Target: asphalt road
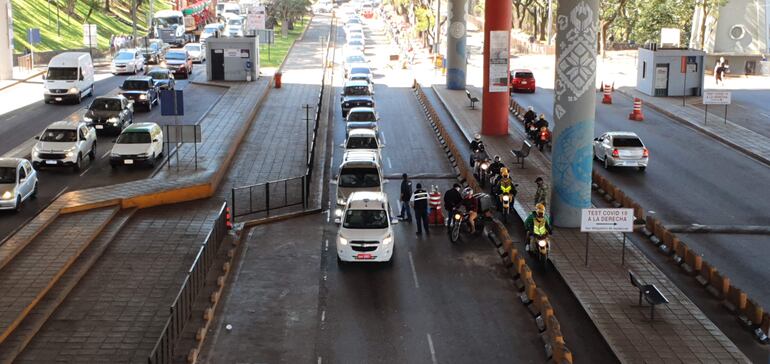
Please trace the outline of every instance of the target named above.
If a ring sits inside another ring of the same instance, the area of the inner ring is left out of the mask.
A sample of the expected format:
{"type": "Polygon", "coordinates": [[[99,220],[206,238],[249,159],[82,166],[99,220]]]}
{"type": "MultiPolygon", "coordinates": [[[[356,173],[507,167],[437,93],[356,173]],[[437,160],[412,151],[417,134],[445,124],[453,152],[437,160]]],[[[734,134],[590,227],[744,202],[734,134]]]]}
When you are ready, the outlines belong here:
{"type": "MultiPolygon", "coordinates": [[[[396,246],[393,265],[371,264],[352,264],[338,265],[334,248],[337,226],[329,222],[323,237],[329,241],[329,251],[323,251],[319,311],[322,318],[316,351],[325,363],[431,362],[476,363],[512,361],[519,362],[544,362],[545,355],[533,318],[518,300],[517,291],[489,241],[481,237],[465,236],[455,246],[449,242],[443,227],[431,227],[431,236],[416,236],[414,224],[403,222],[394,226],[396,246]]],[[[411,90],[412,76],[405,70],[374,69],[377,109],[380,115],[380,130],[386,145],[383,151],[384,174],[392,177],[385,186],[395,216],[401,173],[409,173],[414,184],[437,185],[442,192],[455,182],[452,171],[411,90]]],[[[593,348],[595,362],[614,362],[614,356],[576,302],[571,302],[572,311],[561,318],[563,330],[572,330],[571,347],[593,348]]],[[[344,124],[338,102],[334,99],[334,145],[343,144],[344,124]]],[[[373,41],[381,45],[382,39],[369,31],[370,58],[382,59],[381,47],[372,48],[373,41]]],[[[546,287],[549,294],[569,300],[573,295],[563,285],[546,287]]],[[[332,174],[336,176],[343,149],[336,146],[333,151],[332,174]]],[[[330,200],[334,202],[335,186],[331,185],[329,191],[330,200]]]]}
{"type": "MultiPolygon", "coordinates": [[[[625,192],[667,224],[686,225],[694,224],[711,225],[770,225],[770,216],[767,212],[770,202],[765,181],[770,180],[770,169],[726,145],[669,119],[649,108],[644,109],[644,122],[634,122],[627,119],[633,104],[630,99],[615,93],[612,105],[600,104],[601,97],[597,95],[595,136],[610,130],[632,131],[638,134],[650,150],[650,165],[644,173],[632,169],[619,169],[605,170],[599,161],[593,165],[603,175],[609,178],[625,192]]],[[[766,236],[726,235],[700,234],[686,237],[685,241],[731,278],[733,282],[766,307],[770,306],[770,285],[757,282],[770,282],[770,272],[766,269],[770,256],[770,239],[766,236]]],[[[532,105],[538,113],[545,112],[547,119],[552,120],[553,91],[539,87],[535,94],[516,94],[515,98],[524,107],[532,105]]],[[[519,122],[511,122],[517,130],[522,130],[519,122]]]]}
{"type": "MultiPolygon", "coordinates": [[[[39,194],[37,199],[26,201],[22,212],[0,211],[0,242],[42,210],[59,195],[69,191],[133,181],[149,177],[161,164],[154,168],[112,169],[109,165],[109,152],[115,136],[109,135],[100,135],[97,140],[97,149],[96,160],[86,162],[81,172],[75,173],[68,169],[44,169],[39,171],[39,194]]],[[[40,133],[52,122],[80,117],[92,100],[89,96],[79,105],[68,105],[46,104],[40,101],[0,116],[0,154],[13,149],[18,145],[40,133]]],[[[185,90],[185,115],[178,118],[178,123],[196,123],[224,92],[223,88],[191,84],[186,80],[178,80],[177,89],[185,90]]],[[[160,116],[160,107],[154,107],[150,114],[142,110],[135,110],[134,122],[155,122],[162,125],[176,123],[173,116],[160,116]]],[[[97,95],[114,92],[126,76],[109,76],[96,84],[97,95]]],[[[193,69],[196,75],[205,72],[203,65],[195,65],[193,69]]],[[[109,72],[104,69],[98,72],[109,72]]]]}

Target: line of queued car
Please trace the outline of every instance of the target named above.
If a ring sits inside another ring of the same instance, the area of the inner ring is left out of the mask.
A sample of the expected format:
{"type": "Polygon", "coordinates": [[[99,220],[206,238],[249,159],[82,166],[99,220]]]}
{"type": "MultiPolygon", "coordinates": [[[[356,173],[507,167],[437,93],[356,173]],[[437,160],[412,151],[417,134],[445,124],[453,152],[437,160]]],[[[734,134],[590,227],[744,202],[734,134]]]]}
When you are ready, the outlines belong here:
{"type": "Polygon", "coordinates": [[[396,221],[392,220],[389,202],[383,188],[385,183],[382,165],[381,149],[384,147],[379,136],[379,117],[375,109],[373,74],[364,53],[365,43],[362,19],[351,13],[345,26],[346,38],[344,68],[346,78],[340,97],[341,114],[345,120],[346,137],[343,145],[345,149],[338,173],[333,182],[336,186],[336,199],[335,221],[340,224],[336,240],[338,264],[343,264],[347,262],[392,262],[394,254],[394,235],[392,226],[396,221]]]}
{"type": "MultiPolygon", "coordinates": [[[[190,43],[181,49],[171,49],[159,39],[151,39],[138,49],[120,49],[114,56],[110,70],[114,74],[128,73],[133,75],[123,80],[118,95],[99,96],[94,98],[80,121],[58,121],[51,124],[39,135],[28,160],[23,158],[0,158],[0,210],[20,210],[27,199],[36,197],[38,189],[38,170],[46,168],[69,168],[76,172],[81,171],[86,159],[92,162],[97,158],[97,134],[107,133],[117,135],[109,155],[109,163],[114,168],[123,165],[142,165],[154,166],[163,154],[163,129],[156,123],[134,123],[134,112],[136,107],[142,107],[149,112],[160,103],[160,90],[175,90],[175,77],[188,78],[193,71],[193,62],[205,62],[205,47],[200,43],[190,43]],[[157,65],[148,69],[150,62],[157,65]]],[[[44,78],[44,103],[80,102],[83,97],[94,96],[94,67],[90,54],[81,52],[66,52],[52,58],[44,78]]]]}

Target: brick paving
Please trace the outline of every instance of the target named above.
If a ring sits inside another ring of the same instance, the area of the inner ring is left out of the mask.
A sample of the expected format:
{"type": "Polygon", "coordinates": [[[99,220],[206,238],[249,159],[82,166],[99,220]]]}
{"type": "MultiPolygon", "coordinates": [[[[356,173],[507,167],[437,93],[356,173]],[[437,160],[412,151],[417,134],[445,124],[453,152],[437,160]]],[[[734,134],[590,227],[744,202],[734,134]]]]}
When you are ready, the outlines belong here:
{"type": "MultiPolygon", "coordinates": [[[[70,294],[17,360],[21,363],[44,363],[54,359],[74,361],[145,362],[168,316],[168,308],[182,283],[182,279],[210,228],[222,200],[230,198],[230,186],[304,174],[304,150],[296,145],[303,142],[304,112],[300,107],[303,103],[315,104],[320,87],[321,67],[308,68],[310,57],[320,57],[317,39],[328,31],[327,20],[315,20],[303,40],[296,44],[284,68],[283,89],[271,89],[247,132],[238,123],[249,116],[248,112],[262,95],[265,87],[247,87],[235,83],[203,121],[203,145],[199,145],[199,169],[195,173],[192,161],[193,149],[190,144],[181,148],[180,160],[184,161],[177,173],[175,156],[171,168],[164,168],[148,182],[158,190],[215,177],[216,171],[229,157],[236,138],[243,137],[243,142],[234,154],[233,163],[214,197],[205,200],[151,208],[137,212],[115,238],[101,258],[70,294]],[[297,100],[288,105],[286,100],[297,100]]],[[[89,190],[106,198],[116,190],[105,188],[89,190]]]]}
{"type": "MultiPolygon", "coordinates": [[[[583,306],[621,362],[663,362],[672,361],[691,362],[698,361],[707,362],[728,361],[749,362],[748,358],[711,322],[699,308],[632,244],[626,245],[626,266],[621,266],[622,235],[606,233],[591,235],[589,246],[589,266],[585,265],[585,236],[576,229],[555,229],[552,256],[553,264],[583,306]],[[627,273],[630,268],[646,284],[654,284],[670,300],[669,304],[658,307],[655,311],[655,320],[651,322],[649,306],[638,307],[638,291],[630,284],[627,273]]],[[[534,208],[535,176],[542,176],[550,185],[550,161],[541,153],[533,149],[526,161],[524,170],[515,165],[511,170],[511,178],[519,184],[515,207],[522,220],[534,208]]],[[[454,120],[443,120],[444,124],[454,122],[462,129],[467,141],[481,127],[481,106],[471,111],[464,92],[447,90],[444,85],[434,85],[433,89],[454,120]]],[[[510,150],[519,148],[524,136],[514,131],[507,136],[483,137],[489,153],[500,155],[506,164],[513,166],[510,150]]],[[[469,86],[470,93],[483,97],[480,89],[469,86]]]]}
{"type": "Polygon", "coordinates": [[[58,218],[27,247],[0,271],[0,302],[0,342],[2,342],[50,288],[69,267],[74,260],[100,232],[103,227],[118,210],[117,206],[65,215],[58,218]]]}

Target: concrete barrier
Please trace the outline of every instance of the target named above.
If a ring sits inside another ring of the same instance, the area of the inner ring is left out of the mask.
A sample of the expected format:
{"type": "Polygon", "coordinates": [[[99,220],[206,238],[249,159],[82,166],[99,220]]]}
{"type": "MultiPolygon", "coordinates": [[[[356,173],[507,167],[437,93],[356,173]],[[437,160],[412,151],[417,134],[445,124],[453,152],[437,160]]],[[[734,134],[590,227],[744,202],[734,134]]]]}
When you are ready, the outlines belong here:
{"type": "Polygon", "coordinates": [[[681,265],[684,261],[685,256],[688,249],[687,245],[683,242],[679,241],[679,243],[673,243],[675,244],[674,255],[674,260],[676,264],[681,265]]]}
{"type": "Polygon", "coordinates": [[[766,311],[763,315],[763,319],[761,324],[761,328],[765,334],[770,334],[770,314],[766,311]]]}
{"type": "Polygon", "coordinates": [[[647,215],[645,221],[645,227],[647,231],[646,234],[649,237],[653,234],[654,230],[655,222],[655,218],[651,216],[647,215]]]}
{"type": "Polygon", "coordinates": [[[715,270],[714,271],[710,280],[708,290],[711,294],[720,299],[723,299],[729,291],[730,285],[730,281],[728,277],[723,277],[719,271],[715,270]]]}
{"type": "Polygon", "coordinates": [[[573,357],[571,351],[567,347],[565,343],[554,343],[552,347],[552,359],[554,363],[561,364],[569,364],[573,363],[573,357]]]}
{"type": "Polygon", "coordinates": [[[744,309],[740,311],[742,315],[746,317],[750,321],[752,325],[760,325],[763,319],[764,309],[757,303],[751,299],[747,299],[744,309]]]}
{"type": "Polygon", "coordinates": [[[697,253],[691,249],[687,249],[685,254],[684,263],[681,267],[686,272],[691,275],[696,275],[700,271],[702,264],[702,256],[697,253]]]}
{"type": "Polygon", "coordinates": [[[533,279],[530,277],[522,280],[524,283],[524,290],[522,298],[522,302],[526,305],[529,305],[537,296],[537,287],[533,279]]]}
{"type": "Polygon", "coordinates": [[[741,312],[745,309],[747,302],[747,295],[743,291],[738,288],[734,286],[730,286],[728,293],[724,302],[723,306],[732,312],[741,312]]]}
{"type": "Polygon", "coordinates": [[[546,296],[542,289],[536,287],[534,291],[534,296],[530,297],[531,303],[527,307],[531,315],[536,318],[536,322],[541,333],[545,329],[545,325],[540,320],[542,305],[542,298],[546,296]]]}
{"type": "Polygon", "coordinates": [[[696,279],[701,285],[705,287],[709,282],[716,268],[711,267],[709,263],[705,261],[702,261],[701,268],[698,272],[696,279]]]}

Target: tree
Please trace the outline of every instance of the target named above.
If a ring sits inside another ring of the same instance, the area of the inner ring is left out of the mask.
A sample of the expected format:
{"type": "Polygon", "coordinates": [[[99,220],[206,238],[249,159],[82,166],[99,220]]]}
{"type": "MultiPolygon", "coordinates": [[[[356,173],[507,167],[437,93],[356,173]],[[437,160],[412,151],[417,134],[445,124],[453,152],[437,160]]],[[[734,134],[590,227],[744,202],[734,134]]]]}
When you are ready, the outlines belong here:
{"type": "Polygon", "coordinates": [[[619,14],[623,12],[628,0],[604,0],[601,7],[600,22],[599,47],[602,57],[606,57],[606,46],[607,34],[610,28],[617,18],[619,14]]]}
{"type": "Polygon", "coordinates": [[[281,33],[283,37],[288,36],[288,31],[293,20],[307,14],[309,6],[311,5],[310,0],[271,0],[268,5],[272,11],[272,15],[281,21],[281,33]]]}
{"type": "Polygon", "coordinates": [[[713,12],[719,8],[727,3],[727,0],[698,0],[696,4],[701,11],[700,26],[699,31],[700,45],[700,49],[704,49],[705,44],[706,32],[706,26],[709,15],[713,15],[713,12]]]}

